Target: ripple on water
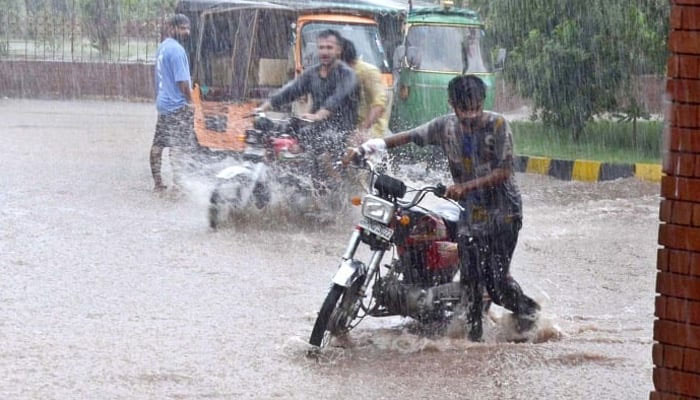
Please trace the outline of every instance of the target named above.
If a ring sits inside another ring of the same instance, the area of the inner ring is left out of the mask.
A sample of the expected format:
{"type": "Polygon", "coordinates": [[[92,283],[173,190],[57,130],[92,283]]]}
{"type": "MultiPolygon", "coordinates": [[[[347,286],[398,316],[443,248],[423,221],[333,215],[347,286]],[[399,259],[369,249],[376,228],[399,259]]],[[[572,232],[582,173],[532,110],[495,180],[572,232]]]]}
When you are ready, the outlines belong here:
{"type": "MultiPolygon", "coordinates": [[[[537,344],[561,340],[565,335],[552,316],[542,315],[533,329],[524,334],[518,333],[510,313],[500,313],[492,311],[485,321],[483,342],[472,342],[467,339],[465,322],[457,320],[451,324],[431,325],[420,324],[412,320],[390,327],[373,327],[356,329],[344,337],[334,337],[329,344],[316,355],[314,362],[322,364],[332,364],[361,353],[374,355],[389,354],[407,355],[421,353],[452,352],[464,351],[473,347],[496,347],[502,344],[524,343],[537,344]]],[[[287,340],[282,347],[284,353],[288,358],[302,359],[314,348],[308,344],[306,338],[296,336],[287,340]]]]}
{"type": "Polygon", "coordinates": [[[577,352],[561,355],[547,359],[547,363],[557,363],[566,366],[578,366],[584,364],[590,364],[590,363],[606,365],[617,365],[626,360],[623,358],[607,356],[599,353],[585,351],[583,352],[577,352]]]}

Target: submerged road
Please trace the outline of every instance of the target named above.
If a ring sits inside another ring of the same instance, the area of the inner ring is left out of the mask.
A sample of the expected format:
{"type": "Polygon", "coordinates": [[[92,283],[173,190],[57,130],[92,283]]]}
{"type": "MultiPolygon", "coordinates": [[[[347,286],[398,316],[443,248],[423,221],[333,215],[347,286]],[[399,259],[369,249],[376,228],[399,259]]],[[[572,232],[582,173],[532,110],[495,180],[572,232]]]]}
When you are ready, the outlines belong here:
{"type": "Polygon", "coordinates": [[[147,158],[155,120],[153,105],[111,102],[64,102],[0,99],[0,399],[78,398],[267,399],[643,399],[651,389],[651,356],[659,185],[630,179],[601,183],[563,182],[539,175],[518,174],[526,214],[511,272],[527,292],[543,304],[544,314],[535,343],[509,343],[507,322],[495,309],[483,343],[475,344],[461,337],[428,337],[418,334],[408,319],[366,320],[353,332],[346,347],[328,349],[318,361],[305,358],[306,341],[350,231],[347,221],[321,229],[283,225],[270,221],[260,228],[251,224],[210,232],[206,225],[206,184],[189,184],[184,196],[154,196],[147,158]]]}

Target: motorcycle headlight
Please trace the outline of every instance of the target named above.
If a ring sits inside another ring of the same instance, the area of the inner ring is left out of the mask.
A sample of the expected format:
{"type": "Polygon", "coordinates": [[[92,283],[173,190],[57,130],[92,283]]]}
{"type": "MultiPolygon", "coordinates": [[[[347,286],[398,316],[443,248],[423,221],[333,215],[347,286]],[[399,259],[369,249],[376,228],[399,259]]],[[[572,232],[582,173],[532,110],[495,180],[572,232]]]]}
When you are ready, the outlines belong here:
{"type": "Polygon", "coordinates": [[[364,197],[362,204],[362,215],[370,219],[388,225],[394,213],[394,205],[390,202],[375,196],[368,195],[364,197]]]}

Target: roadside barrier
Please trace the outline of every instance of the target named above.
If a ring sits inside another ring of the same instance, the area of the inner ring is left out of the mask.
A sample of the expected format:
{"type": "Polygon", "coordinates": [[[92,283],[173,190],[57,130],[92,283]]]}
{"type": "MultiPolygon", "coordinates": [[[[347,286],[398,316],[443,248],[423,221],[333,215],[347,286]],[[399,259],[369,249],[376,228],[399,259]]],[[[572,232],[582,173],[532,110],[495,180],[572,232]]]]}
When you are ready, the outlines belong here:
{"type": "Polygon", "coordinates": [[[545,157],[516,156],[515,163],[515,171],[546,175],[563,180],[574,180],[592,182],[613,180],[617,179],[635,177],[639,179],[656,182],[660,182],[662,177],[662,166],[655,164],[646,164],[642,163],[628,164],[607,163],[588,160],[568,160],[552,159],[545,157]]]}

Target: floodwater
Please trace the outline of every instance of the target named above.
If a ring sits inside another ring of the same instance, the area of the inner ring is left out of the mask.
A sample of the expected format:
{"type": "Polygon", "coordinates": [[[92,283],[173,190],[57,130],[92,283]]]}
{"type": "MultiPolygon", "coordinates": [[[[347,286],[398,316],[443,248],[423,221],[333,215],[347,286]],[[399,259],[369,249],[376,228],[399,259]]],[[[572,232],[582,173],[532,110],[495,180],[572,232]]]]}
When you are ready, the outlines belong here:
{"type": "Polygon", "coordinates": [[[631,179],[602,183],[564,182],[537,175],[518,174],[526,216],[511,271],[526,292],[542,303],[545,312],[533,342],[517,344],[509,341],[508,322],[495,309],[486,328],[486,342],[475,344],[457,335],[438,337],[422,335],[408,319],[364,320],[342,347],[329,348],[318,360],[306,358],[306,341],[350,231],[348,222],[320,229],[279,226],[275,223],[209,232],[206,219],[206,187],[197,186],[183,196],[154,196],[147,158],[156,115],[151,104],[88,102],[0,100],[0,273],[0,399],[66,398],[281,399],[431,399],[646,399],[651,388],[651,354],[659,185],[631,179]]]}

